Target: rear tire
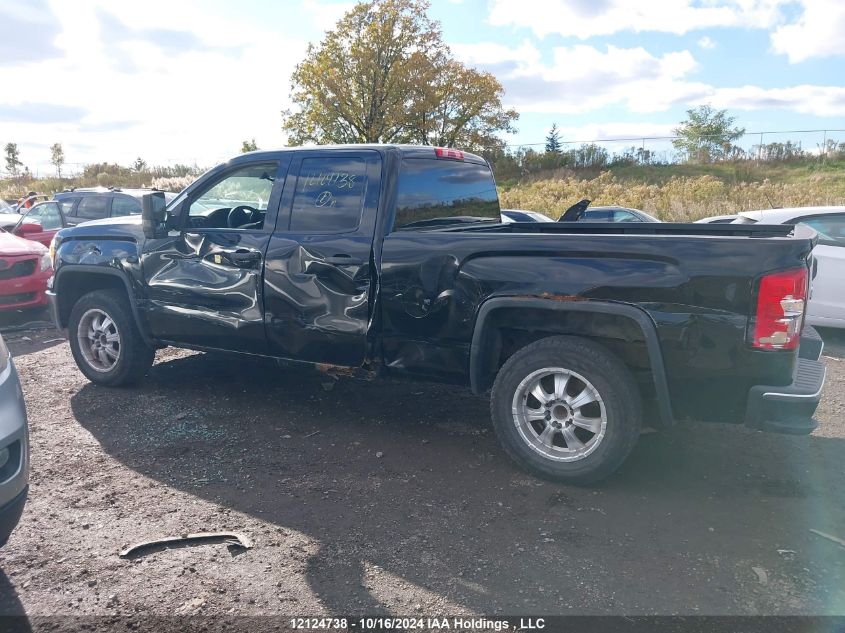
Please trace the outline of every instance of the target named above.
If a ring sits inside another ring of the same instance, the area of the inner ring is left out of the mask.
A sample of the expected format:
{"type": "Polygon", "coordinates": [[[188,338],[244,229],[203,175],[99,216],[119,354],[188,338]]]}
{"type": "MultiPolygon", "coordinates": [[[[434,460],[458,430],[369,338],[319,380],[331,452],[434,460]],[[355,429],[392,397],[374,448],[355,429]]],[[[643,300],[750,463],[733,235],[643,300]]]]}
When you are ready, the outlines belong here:
{"type": "Polygon", "coordinates": [[[556,336],[539,340],[519,350],[504,363],[496,378],[491,395],[491,415],[495,431],[506,452],[520,467],[537,476],[557,482],[584,484],[600,480],[614,472],[631,452],[640,434],[642,411],[640,395],[632,375],[621,361],[604,347],[587,339],[565,336],[556,336]]]}
{"type": "Polygon", "coordinates": [[[98,290],[82,296],[73,307],[69,318],[68,333],[72,354],[81,372],[92,382],[106,386],[119,386],[136,382],[144,376],[152,365],[156,351],[146,345],[139,331],[125,294],[116,290],[98,290]]]}

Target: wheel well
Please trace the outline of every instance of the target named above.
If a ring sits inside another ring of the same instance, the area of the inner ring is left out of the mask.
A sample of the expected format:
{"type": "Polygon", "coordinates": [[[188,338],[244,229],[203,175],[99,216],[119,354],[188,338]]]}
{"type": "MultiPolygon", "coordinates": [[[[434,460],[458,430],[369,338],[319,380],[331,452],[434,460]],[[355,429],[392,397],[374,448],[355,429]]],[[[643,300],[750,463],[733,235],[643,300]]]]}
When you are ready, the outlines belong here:
{"type": "Polygon", "coordinates": [[[584,311],[549,310],[540,308],[505,308],[492,311],[484,324],[483,353],[481,364],[477,369],[480,390],[485,390],[491,386],[499,369],[515,352],[529,344],[546,337],[561,335],[578,336],[592,340],[602,345],[619,358],[630,370],[645,397],[652,395],[654,387],[651,364],[643,330],[635,320],[624,315],[584,311]]]}
{"type": "Polygon", "coordinates": [[[78,272],[68,271],[61,274],[58,296],[58,316],[62,327],[67,327],[72,308],[82,296],[96,290],[107,290],[111,289],[118,290],[128,295],[125,284],[118,276],[110,274],[94,273],[83,271],[78,272]]]}

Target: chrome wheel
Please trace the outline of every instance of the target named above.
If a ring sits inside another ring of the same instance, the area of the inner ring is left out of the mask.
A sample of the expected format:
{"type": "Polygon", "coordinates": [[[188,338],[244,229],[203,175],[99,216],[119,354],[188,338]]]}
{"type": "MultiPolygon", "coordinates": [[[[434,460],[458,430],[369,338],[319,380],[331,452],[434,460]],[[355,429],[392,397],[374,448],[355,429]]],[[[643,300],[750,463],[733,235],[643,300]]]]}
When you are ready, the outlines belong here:
{"type": "Polygon", "coordinates": [[[99,309],[89,309],[82,316],[79,322],[77,333],[80,350],[88,365],[93,369],[99,372],[106,372],[112,370],[120,358],[121,349],[120,336],[116,323],[108,314],[99,309]]]}
{"type": "Polygon", "coordinates": [[[523,379],[515,391],[512,403],[513,420],[521,437],[531,449],[551,460],[570,462],[583,459],[594,452],[606,435],[607,418],[604,403],[598,391],[586,378],[575,372],[562,368],[544,368],[533,372],[523,379]]]}

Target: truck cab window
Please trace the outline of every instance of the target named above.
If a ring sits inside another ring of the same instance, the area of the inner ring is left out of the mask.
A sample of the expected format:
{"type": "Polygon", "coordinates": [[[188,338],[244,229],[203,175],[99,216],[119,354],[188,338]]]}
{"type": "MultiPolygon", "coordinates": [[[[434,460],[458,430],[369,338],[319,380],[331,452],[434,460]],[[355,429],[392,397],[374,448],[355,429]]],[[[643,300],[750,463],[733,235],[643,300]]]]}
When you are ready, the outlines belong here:
{"type": "Polygon", "coordinates": [[[290,228],[291,232],[308,233],[341,233],[353,231],[359,226],[367,185],[366,163],[362,158],[350,157],[318,157],[303,159],[296,185],[293,202],[290,228]]]}
{"type": "Polygon", "coordinates": [[[278,167],[278,162],[266,162],[247,165],[236,169],[225,174],[198,195],[194,194],[188,210],[188,222],[190,227],[199,228],[261,229],[263,225],[268,204],[273,188],[278,167]]]}
{"type": "Polygon", "coordinates": [[[500,216],[499,203],[493,177],[489,167],[485,164],[439,159],[406,159],[402,165],[399,178],[394,230],[419,228],[441,224],[455,223],[474,218],[498,221],[500,216]]]}

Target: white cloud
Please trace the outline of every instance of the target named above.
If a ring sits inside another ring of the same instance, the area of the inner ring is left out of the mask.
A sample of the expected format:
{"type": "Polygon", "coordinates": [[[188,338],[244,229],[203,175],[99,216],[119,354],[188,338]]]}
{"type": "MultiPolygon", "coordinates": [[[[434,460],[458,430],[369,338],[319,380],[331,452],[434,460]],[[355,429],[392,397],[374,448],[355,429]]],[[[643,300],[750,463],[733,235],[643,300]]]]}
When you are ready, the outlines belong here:
{"type": "Polygon", "coordinates": [[[715,107],[746,110],[769,109],[787,110],[824,117],[845,116],[845,87],[839,86],[801,85],[782,88],[763,88],[750,85],[737,88],[714,88],[708,99],[715,107]]]}
{"type": "Polygon", "coordinates": [[[355,2],[322,2],[319,0],[303,0],[303,7],[312,17],[312,21],[316,27],[322,31],[326,31],[332,29],[335,25],[343,16],[343,15],[354,7],[355,2]]]}
{"type": "Polygon", "coordinates": [[[782,25],[775,29],[771,36],[772,47],[775,52],[787,55],[790,62],[799,62],[815,57],[824,57],[838,55],[845,55],[845,2],[841,0],[801,0],[802,12],[795,23],[782,25]]]}
{"type": "Polygon", "coordinates": [[[692,54],[685,50],[656,56],[641,48],[622,48],[608,46],[604,49],[583,45],[552,48],[551,61],[546,61],[537,47],[527,40],[513,49],[498,43],[485,43],[452,46],[456,55],[465,62],[493,72],[505,86],[505,101],[520,112],[581,113],[619,104],[634,112],[659,112],[678,105],[687,106],[710,102],[720,108],[751,109],[777,109],[822,116],[845,116],[845,87],[806,85],[778,88],[763,88],[749,85],[737,88],[721,88],[689,78],[698,66],[692,54]]]}
{"type": "Polygon", "coordinates": [[[180,162],[209,166],[238,152],[242,140],[254,137],[261,148],[283,146],[280,111],[288,106],[289,77],[295,64],[304,56],[305,40],[281,37],[271,24],[265,27],[203,12],[193,3],[152,0],[142,4],[88,0],[69,3],[56,0],[51,7],[62,28],[55,42],[62,56],[34,63],[0,65],[0,84],[8,86],[38,86],[33,90],[7,90],[1,100],[15,113],[26,103],[60,103],[84,113],[80,120],[56,122],[4,118],[0,123],[0,137],[21,143],[24,163],[45,168],[50,154],[42,149],[55,141],[63,142],[68,163],[108,160],[128,164],[139,155],[152,165],[180,162]],[[111,20],[122,31],[118,36],[101,27],[102,19],[111,20]],[[195,28],[197,15],[202,15],[202,28],[195,28]],[[163,26],[160,15],[169,15],[163,26]]]}
{"type": "Polygon", "coordinates": [[[709,36],[703,36],[697,41],[697,45],[701,48],[706,49],[711,49],[715,48],[716,44],[709,36]]]}
{"type": "Polygon", "coordinates": [[[791,0],[711,0],[702,4],[691,0],[532,0],[529,8],[524,0],[493,0],[489,19],[492,25],[527,27],[540,37],[556,34],[584,39],[599,35],[608,35],[622,31],[645,32],[660,32],[683,34],[694,30],[717,27],[739,27],[770,28],[780,19],[780,5],[791,0]]]}
{"type": "Polygon", "coordinates": [[[623,48],[608,46],[603,50],[587,45],[553,48],[551,63],[544,62],[540,51],[528,41],[513,49],[497,43],[484,43],[452,47],[457,56],[468,63],[492,71],[503,83],[506,89],[506,100],[521,112],[548,112],[579,113],[609,105],[622,104],[637,112],[650,112],[664,110],[678,102],[685,102],[707,92],[708,85],[683,80],[697,65],[690,51],[680,51],[654,56],[641,47],[623,48]]]}

